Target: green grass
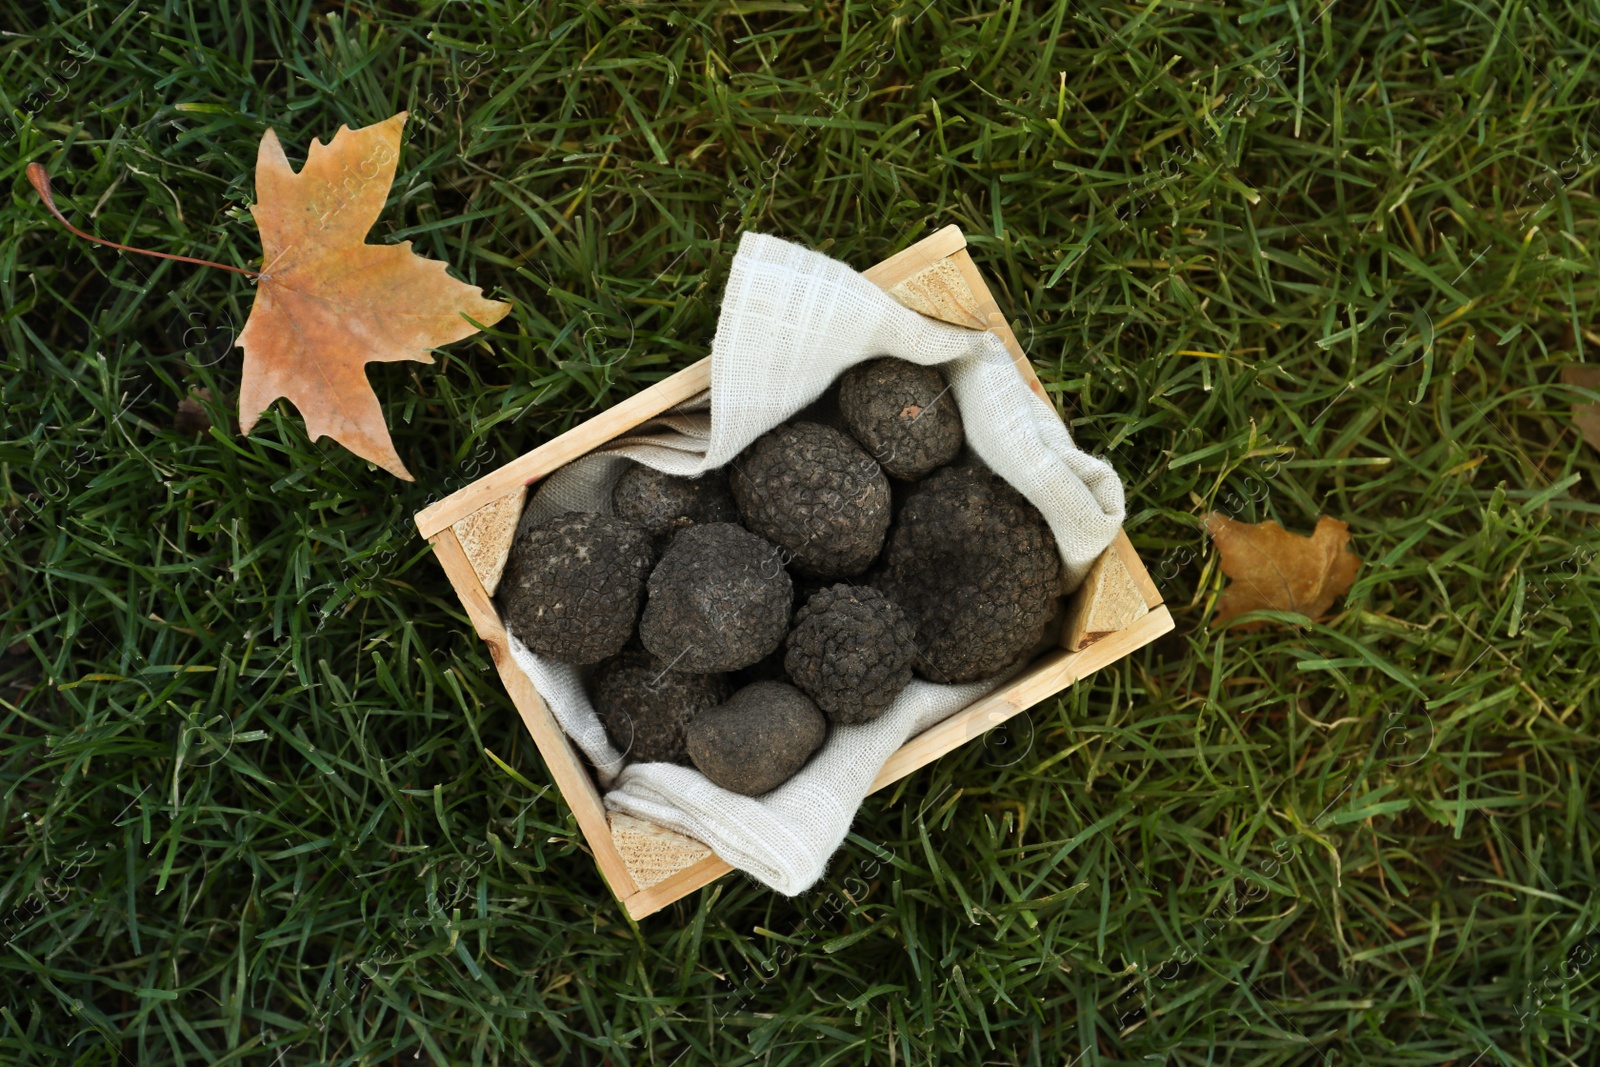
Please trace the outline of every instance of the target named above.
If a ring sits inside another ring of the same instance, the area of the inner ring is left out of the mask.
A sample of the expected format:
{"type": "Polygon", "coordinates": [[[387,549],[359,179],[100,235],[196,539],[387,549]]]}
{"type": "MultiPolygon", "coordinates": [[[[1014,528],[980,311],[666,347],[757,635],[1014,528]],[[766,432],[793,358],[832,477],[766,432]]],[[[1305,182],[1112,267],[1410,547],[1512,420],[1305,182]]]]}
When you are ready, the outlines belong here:
{"type": "Polygon", "coordinates": [[[0,541],[0,1064],[168,1064],[1586,1064],[1595,1062],[1597,994],[1597,457],[1574,434],[1558,369],[1596,346],[1596,8],[1568,3],[1013,4],[429,4],[87,2],[9,5],[0,18],[9,200],[0,211],[0,541]],[[731,877],[636,925],[618,911],[410,514],[704,354],[738,232],[771,231],[863,267],[956,222],[1081,442],[1114,459],[1129,487],[1128,529],[1177,615],[1178,632],[868,801],[824,882],[793,902],[731,877]],[[305,430],[284,404],[247,438],[232,423],[249,279],[115,252],[68,237],[39,207],[22,169],[44,161],[69,218],[111,240],[253,267],[260,247],[248,210],[256,143],[272,125],[291,153],[404,108],[413,113],[394,192],[372,239],[406,240],[517,308],[498,328],[425,366],[375,364],[370,373],[415,484],[402,484],[305,430]],[[1347,520],[1365,567],[1335,617],[1248,634],[1205,626],[1222,580],[1200,522],[1211,509],[1308,532],[1320,513],[1347,520]],[[176,405],[199,389],[210,429],[178,428],[176,405]]]}

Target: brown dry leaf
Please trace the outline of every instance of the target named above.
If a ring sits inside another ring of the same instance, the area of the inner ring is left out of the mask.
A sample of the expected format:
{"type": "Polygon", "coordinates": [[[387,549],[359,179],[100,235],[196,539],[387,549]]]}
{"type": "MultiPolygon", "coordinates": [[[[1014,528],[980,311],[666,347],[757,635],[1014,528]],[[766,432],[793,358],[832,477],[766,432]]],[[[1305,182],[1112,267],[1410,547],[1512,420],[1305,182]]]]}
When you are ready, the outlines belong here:
{"type": "MultiPolygon", "coordinates": [[[[1206,527],[1218,546],[1222,572],[1233,580],[1221,593],[1212,625],[1219,626],[1246,612],[1263,609],[1296,612],[1314,619],[1325,614],[1337,598],[1348,592],[1362,561],[1347,547],[1350,537],[1347,523],[1322,515],[1310,538],[1291,533],[1275,522],[1243,523],[1213,511],[1206,519],[1206,527]]],[[[1240,630],[1261,629],[1267,623],[1260,621],[1240,624],[1240,630]]]]}
{"type": "MultiPolygon", "coordinates": [[[[1600,451],[1600,404],[1572,403],[1573,424],[1592,447],[1600,451]]],[[[1568,364],[1561,368],[1561,380],[1564,384],[1592,390],[1600,391],[1600,365],[1578,364],[1568,364]]]]}
{"type": "Polygon", "coordinates": [[[197,435],[205,433],[212,425],[203,405],[204,402],[211,400],[211,394],[208,388],[190,389],[190,394],[178,402],[175,412],[174,426],[179,432],[197,435]]]}
{"type": "Polygon", "coordinates": [[[480,289],[447,276],[444,263],[414,255],[410,242],[382,245],[363,243],[383,207],[395,174],[405,112],[354,132],[341,126],[328,146],[312,140],[303,170],[294,173],[273,130],[268,130],[260,144],[256,174],[257,203],[251,209],[261,233],[264,266],[251,314],[236,342],[245,352],[240,398],[241,431],[248,434],[263,411],[279,397],[286,397],[303,415],[309,437],[331,436],[353,452],[404,479],[413,480],[398,457],[364,368],[369,361],[434,361],[428,350],[465,338],[478,330],[463,315],[487,326],[501,320],[511,305],[482,298],[480,289]]]}

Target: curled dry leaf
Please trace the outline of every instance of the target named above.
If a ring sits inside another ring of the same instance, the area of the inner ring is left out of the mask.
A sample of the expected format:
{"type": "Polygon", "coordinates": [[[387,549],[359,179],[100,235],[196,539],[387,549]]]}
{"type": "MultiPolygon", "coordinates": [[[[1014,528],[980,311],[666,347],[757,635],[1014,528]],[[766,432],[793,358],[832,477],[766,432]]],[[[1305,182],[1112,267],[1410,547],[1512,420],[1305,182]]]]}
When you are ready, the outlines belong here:
{"type": "Polygon", "coordinates": [[[179,401],[175,409],[174,427],[180,432],[197,435],[205,433],[212,425],[203,404],[212,399],[209,389],[203,388],[191,389],[190,394],[179,401]]]}
{"type": "MultiPolygon", "coordinates": [[[[1220,595],[1212,626],[1222,625],[1239,615],[1256,610],[1290,611],[1316,618],[1326,613],[1336,599],[1348,592],[1362,561],[1347,547],[1351,536],[1347,524],[1327,516],[1320,517],[1311,538],[1291,533],[1275,522],[1243,523],[1213,511],[1206,519],[1206,526],[1218,547],[1222,572],[1233,580],[1220,595]]],[[[1240,624],[1240,630],[1263,628],[1265,621],[1240,624]]]]}
{"type": "MultiPolygon", "coordinates": [[[[1591,447],[1600,450],[1600,404],[1576,402],[1572,404],[1573,423],[1591,447]]],[[[1600,391],[1600,365],[1582,364],[1568,364],[1561,368],[1560,377],[1564,384],[1592,390],[1600,391]]]]}
{"type": "Polygon", "coordinates": [[[293,171],[273,130],[268,130],[260,144],[256,175],[257,202],[251,209],[261,233],[264,263],[254,306],[237,343],[245,352],[240,398],[241,431],[247,433],[274,400],[285,396],[303,415],[309,437],[331,436],[353,452],[404,479],[412,480],[393,447],[377,397],[366,377],[365,363],[376,361],[434,361],[428,350],[471,336],[477,329],[467,317],[486,326],[501,320],[511,305],[482,298],[480,289],[447,276],[445,264],[414,254],[410,242],[381,245],[363,243],[385,203],[395,173],[405,112],[354,132],[342,126],[327,146],[313,139],[302,171],[293,171]]]}

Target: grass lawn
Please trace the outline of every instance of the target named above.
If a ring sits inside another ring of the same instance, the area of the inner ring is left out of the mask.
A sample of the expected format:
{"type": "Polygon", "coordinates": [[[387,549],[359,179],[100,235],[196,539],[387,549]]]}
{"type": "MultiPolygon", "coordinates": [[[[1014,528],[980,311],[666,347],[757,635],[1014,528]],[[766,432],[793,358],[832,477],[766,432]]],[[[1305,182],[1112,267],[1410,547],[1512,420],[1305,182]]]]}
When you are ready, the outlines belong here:
{"type": "Polygon", "coordinates": [[[1597,833],[1600,461],[1574,428],[1560,366],[1595,357],[1600,16],[1592,4],[1351,0],[1331,4],[839,3],[563,4],[79,0],[7,5],[0,18],[8,198],[0,220],[0,1064],[1457,1064],[1599,1063],[1597,833]],[[704,355],[739,232],[774,232],[863,267],[956,222],[1079,440],[1123,472],[1131,535],[1179,620],[1175,634],[867,801],[824,882],[794,901],[730,877],[635,925],[611,899],[448,584],[409,520],[424,505],[704,355]],[[44,213],[22,170],[43,161],[74,224],[121,243],[258,267],[261,244],[250,216],[256,146],[270,125],[298,166],[311,140],[411,111],[398,177],[372,240],[408,240],[516,310],[433,366],[374,364],[370,374],[414,483],[401,483],[305,428],[282,402],[247,438],[234,422],[250,278],[116,252],[70,237],[44,213]],[[1321,513],[1349,522],[1363,570],[1332,616],[1248,632],[1206,625],[1224,580],[1201,523],[1211,510],[1308,533],[1321,513]]]}

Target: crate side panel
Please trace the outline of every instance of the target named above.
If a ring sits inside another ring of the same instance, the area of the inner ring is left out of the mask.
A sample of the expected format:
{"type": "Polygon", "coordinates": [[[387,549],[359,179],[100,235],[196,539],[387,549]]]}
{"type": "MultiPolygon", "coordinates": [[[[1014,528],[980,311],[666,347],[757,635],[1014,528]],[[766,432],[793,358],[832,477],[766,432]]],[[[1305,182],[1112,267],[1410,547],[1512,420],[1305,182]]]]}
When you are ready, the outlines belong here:
{"type": "Polygon", "coordinates": [[[507,496],[491,501],[468,516],[452,524],[451,528],[487,594],[493,597],[504,568],[527,495],[527,486],[520,486],[507,496]]]}
{"type": "Polygon", "coordinates": [[[1147,605],[1153,609],[1162,604],[1163,599],[1158,588],[1124,530],[1119,530],[1112,547],[1117,551],[1124,565],[1143,596],[1147,605]]]}
{"type": "Polygon", "coordinates": [[[1075,652],[1092,643],[1127,627],[1150,610],[1141,591],[1114,544],[1105,549],[1091,567],[1084,580],[1069,601],[1067,622],[1063,630],[1062,647],[1075,652]]]}
{"type": "Polygon", "coordinates": [[[605,880],[619,899],[625,899],[638,889],[614,844],[601,797],[585,767],[535,687],[510,655],[506,634],[493,605],[453,532],[447,528],[433,539],[434,551],[467,611],[471,623],[488,646],[501,680],[565,801],[572,812],[605,880]]]}
{"type": "Polygon", "coordinates": [[[876,778],[870,792],[878,791],[1003,722],[1172,630],[1174,624],[1169,612],[1162,606],[1125,629],[1074,653],[1060,651],[1046,654],[1018,678],[911,739],[891,756],[876,778]]]}
{"type": "Polygon", "coordinates": [[[706,357],[493,471],[473,483],[416,514],[415,521],[422,536],[430,538],[489,503],[535,481],[710,387],[710,357],[706,357]]]}

